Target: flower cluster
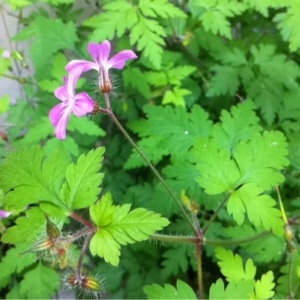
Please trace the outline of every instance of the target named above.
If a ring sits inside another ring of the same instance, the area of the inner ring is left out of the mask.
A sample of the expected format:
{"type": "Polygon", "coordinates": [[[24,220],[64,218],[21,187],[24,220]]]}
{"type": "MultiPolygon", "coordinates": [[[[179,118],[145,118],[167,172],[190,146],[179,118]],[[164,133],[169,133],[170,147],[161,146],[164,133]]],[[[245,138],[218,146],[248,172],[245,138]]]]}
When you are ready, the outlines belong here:
{"type": "Polygon", "coordinates": [[[70,117],[72,113],[78,117],[81,117],[90,113],[94,110],[95,101],[85,92],[77,94],[75,92],[75,88],[78,80],[83,73],[92,70],[96,70],[98,73],[98,80],[99,90],[103,93],[107,94],[111,92],[112,86],[109,70],[113,68],[118,69],[123,69],[127,60],[134,59],[138,57],[132,50],[124,50],[118,53],[109,59],[111,48],[110,42],[106,40],[101,44],[91,43],[88,44],[88,51],[94,61],[78,60],[72,60],[67,64],[66,69],[68,72],[68,76],[64,78],[64,85],[56,89],[54,93],[57,98],[63,101],[51,109],[49,116],[52,124],[55,128],[55,134],[58,139],[66,139],[66,128],[70,117]]]}

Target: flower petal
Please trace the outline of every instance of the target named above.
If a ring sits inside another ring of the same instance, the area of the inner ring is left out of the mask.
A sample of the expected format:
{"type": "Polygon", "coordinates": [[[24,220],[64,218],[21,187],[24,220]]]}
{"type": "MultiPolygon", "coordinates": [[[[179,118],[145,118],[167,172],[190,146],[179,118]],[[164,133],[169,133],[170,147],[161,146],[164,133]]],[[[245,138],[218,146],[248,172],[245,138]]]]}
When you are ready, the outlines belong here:
{"type": "Polygon", "coordinates": [[[73,108],[73,112],[77,117],[81,117],[87,114],[92,112],[94,108],[94,102],[87,93],[83,92],[75,96],[75,102],[73,108]]]}
{"type": "Polygon", "coordinates": [[[89,43],[88,46],[88,51],[94,60],[98,65],[104,65],[107,63],[111,49],[111,46],[109,41],[108,40],[104,40],[102,44],[93,43],[89,43]]]}
{"type": "Polygon", "coordinates": [[[107,66],[108,70],[110,68],[123,69],[126,61],[128,60],[137,58],[137,55],[131,50],[123,50],[112,57],[108,62],[107,66]]]}
{"type": "Polygon", "coordinates": [[[66,129],[71,113],[71,108],[67,107],[63,112],[55,127],[55,133],[57,138],[60,139],[64,140],[66,137],[66,129]]]}
{"type": "Polygon", "coordinates": [[[99,68],[97,63],[96,65],[96,63],[84,60],[72,60],[66,65],[66,69],[68,72],[72,72],[70,71],[81,73],[86,72],[92,69],[98,70],[99,68]]]}
{"type": "Polygon", "coordinates": [[[55,96],[60,100],[63,101],[67,101],[69,97],[67,93],[66,87],[65,86],[61,86],[61,87],[56,88],[54,92],[55,96]]]}
{"type": "Polygon", "coordinates": [[[53,126],[56,127],[60,119],[64,112],[67,108],[67,105],[64,103],[60,103],[55,106],[50,110],[49,115],[50,120],[53,126]]]}

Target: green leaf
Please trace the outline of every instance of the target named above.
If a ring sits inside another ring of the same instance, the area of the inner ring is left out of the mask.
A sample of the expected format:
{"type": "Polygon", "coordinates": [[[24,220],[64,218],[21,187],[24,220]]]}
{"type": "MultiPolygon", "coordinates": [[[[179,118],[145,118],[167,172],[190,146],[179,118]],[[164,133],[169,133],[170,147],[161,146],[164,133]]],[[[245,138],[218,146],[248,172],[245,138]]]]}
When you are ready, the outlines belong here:
{"type": "Polygon", "coordinates": [[[177,18],[182,18],[186,17],[185,13],[167,0],[162,0],[158,1],[152,0],[153,1],[145,0],[140,0],[139,3],[139,7],[145,16],[150,17],[154,17],[158,16],[165,19],[179,17],[177,18]]]}
{"type": "Polygon", "coordinates": [[[206,94],[208,97],[224,95],[229,94],[227,95],[234,96],[238,89],[240,84],[239,80],[239,76],[240,70],[237,68],[230,66],[222,66],[216,65],[211,68],[212,71],[216,73],[213,78],[212,78],[208,89],[206,94]]]}
{"type": "Polygon", "coordinates": [[[103,177],[103,173],[99,173],[102,163],[104,152],[104,147],[100,147],[91,151],[85,155],[84,154],[79,157],[76,164],[72,164],[67,168],[66,175],[66,181],[62,187],[61,194],[63,196],[65,204],[70,210],[84,208],[95,202],[100,191],[99,185],[101,184],[103,177]]]}
{"type": "Polygon", "coordinates": [[[33,147],[21,148],[14,152],[10,153],[0,166],[0,186],[6,193],[5,200],[6,206],[15,209],[23,209],[29,204],[35,203],[43,201],[50,202],[60,207],[65,208],[61,198],[59,196],[60,187],[63,182],[65,174],[65,168],[67,167],[68,163],[64,153],[57,150],[50,155],[46,157],[44,152],[39,146],[31,146],[33,147]]]}
{"type": "Polygon", "coordinates": [[[119,262],[120,250],[121,245],[125,245],[139,241],[147,240],[151,234],[163,228],[169,224],[168,220],[153,212],[140,208],[130,211],[131,205],[127,204],[120,206],[113,205],[113,201],[110,194],[106,194],[95,204],[90,207],[90,214],[91,218],[98,228],[97,232],[93,237],[90,244],[90,250],[93,255],[97,255],[104,258],[105,261],[113,265],[117,266],[119,262]]]}
{"type": "Polygon", "coordinates": [[[254,279],[256,271],[256,267],[254,265],[252,260],[248,259],[244,267],[242,259],[238,254],[233,255],[235,254],[231,251],[220,247],[215,249],[216,257],[219,259],[218,264],[220,268],[222,273],[226,278],[227,282],[233,282],[237,283],[241,280],[249,280],[254,279]]]}
{"type": "Polygon", "coordinates": [[[24,138],[18,143],[23,146],[28,145],[28,146],[35,145],[44,140],[50,135],[53,134],[53,128],[48,117],[43,117],[41,118],[35,122],[31,123],[28,127],[28,131],[24,138]]]}
{"type": "MultiPolygon", "coordinates": [[[[179,107],[173,108],[169,106],[165,107],[147,106],[144,109],[147,115],[147,120],[142,120],[131,122],[128,126],[143,139],[138,144],[149,158],[152,161],[156,163],[160,161],[164,155],[169,153],[184,154],[192,146],[193,142],[196,137],[207,137],[210,133],[213,124],[208,119],[208,115],[203,109],[196,105],[187,114],[186,109],[179,107]]],[[[144,164],[143,160],[134,152],[126,163],[127,168],[140,166],[144,164]]]]}
{"type": "Polygon", "coordinates": [[[80,118],[73,116],[70,119],[68,126],[68,130],[73,131],[77,131],[82,134],[86,135],[102,137],[106,135],[105,131],[98,126],[93,120],[88,118],[89,117],[82,117],[80,118]]]}
{"type": "Polygon", "coordinates": [[[159,69],[162,61],[163,47],[165,44],[164,37],[166,37],[166,33],[164,28],[155,20],[146,18],[142,15],[139,15],[139,21],[132,27],[130,35],[130,40],[131,44],[137,43],[137,48],[139,51],[143,51],[143,53],[150,61],[156,69],[159,69]]]}
{"type": "Polygon", "coordinates": [[[300,22],[298,17],[300,12],[299,2],[296,0],[290,0],[287,5],[286,3],[287,9],[285,12],[281,12],[276,15],[274,19],[274,21],[278,23],[278,26],[277,26],[280,31],[282,36],[285,41],[289,42],[289,47],[290,51],[296,51],[300,46],[300,35],[298,30],[295,30],[300,26],[300,22]]]}
{"type": "Polygon", "coordinates": [[[185,101],[184,96],[191,94],[192,93],[188,90],[175,87],[171,92],[170,90],[165,93],[162,102],[162,104],[173,104],[177,106],[185,106],[185,101]]]}
{"type": "Polygon", "coordinates": [[[163,257],[164,259],[162,263],[163,268],[162,269],[161,273],[164,278],[168,278],[172,275],[177,275],[181,271],[185,273],[187,270],[189,265],[187,253],[192,247],[189,245],[175,245],[163,253],[163,257]]]}
{"type": "Polygon", "coordinates": [[[184,282],[180,280],[177,280],[176,284],[176,288],[173,286],[169,284],[165,284],[164,286],[161,286],[157,284],[148,285],[143,288],[145,293],[147,297],[147,299],[197,299],[197,298],[194,292],[190,286],[184,282]]]}
{"type": "Polygon", "coordinates": [[[287,157],[288,153],[286,140],[283,134],[278,131],[272,131],[268,132],[264,132],[263,135],[255,135],[250,142],[246,143],[242,141],[236,147],[233,151],[233,155],[239,167],[240,172],[243,177],[241,179],[240,184],[245,183],[254,183],[266,190],[270,189],[284,181],[284,176],[278,172],[289,164],[287,157]]]}
{"type": "Polygon", "coordinates": [[[283,54],[276,54],[274,45],[268,45],[260,44],[257,46],[252,46],[250,50],[253,57],[253,68],[255,72],[255,77],[248,80],[243,79],[243,84],[247,93],[247,96],[255,101],[257,105],[262,111],[268,123],[272,123],[276,113],[278,111],[286,90],[292,90],[297,88],[297,80],[300,76],[300,72],[299,68],[294,61],[290,60],[283,54]],[[285,73],[285,77],[281,75],[285,73]]]}
{"type": "Polygon", "coordinates": [[[229,282],[225,289],[224,284],[224,283],[222,279],[218,279],[217,282],[211,285],[209,293],[209,299],[242,299],[249,299],[249,294],[253,291],[254,281],[252,280],[241,280],[238,282],[229,282]]]}
{"type": "Polygon", "coordinates": [[[269,299],[273,297],[275,293],[273,290],[275,286],[274,280],[274,276],[272,271],[268,271],[267,273],[262,275],[261,280],[256,281],[255,286],[255,294],[251,295],[251,299],[269,299]]]}
{"type": "Polygon", "coordinates": [[[122,73],[124,81],[125,87],[131,86],[147,99],[150,98],[151,93],[149,84],[148,84],[143,73],[140,69],[136,68],[126,68],[122,73]]]}
{"type": "Polygon", "coordinates": [[[41,263],[38,263],[36,267],[25,274],[24,278],[21,282],[21,293],[25,295],[29,299],[44,299],[51,298],[59,288],[60,282],[60,277],[58,273],[52,268],[45,266],[41,263]]]}
{"type": "Polygon", "coordinates": [[[20,245],[16,246],[18,247],[11,248],[6,252],[5,256],[2,257],[0,263],[0,267],[1,271],[0,276],[1,287],[4,287],[3,282],[7,281],[6,283],[8,284],[11,278],[12,274],[21,272],[27,267],[33,264],[36,260],[36,255],[32,253],[28,253],[24,255],[20,255],[22,252],[28,249],[28,245],[27,244],[24,244],[20,245]]]}
{"type": "Polygon", "coordinates": [[[45,232],[46,228],[46,222],[45,215],[38,207],[34,207],[27,210],[24,217],[20,217],[15,221],[16,225],[9,227],[0,240],[4,243],[16,244],[25,242],[30,243],[36,240],[39,235],[43,232],[45,232]]]}
{"type": "Polygon", "coordinates": [[[229,39],[233,38],[232,37],[230,22],[227,19],[236,15],[240,15],[247,7],[246,5],[242,3],[235,0],[193,0],[190,4],[191,10],[195,5],[195,7],[204,9],[199,19],[202,23],[205,30],[210,31],[214,34],[219,34],[229,39]]]}

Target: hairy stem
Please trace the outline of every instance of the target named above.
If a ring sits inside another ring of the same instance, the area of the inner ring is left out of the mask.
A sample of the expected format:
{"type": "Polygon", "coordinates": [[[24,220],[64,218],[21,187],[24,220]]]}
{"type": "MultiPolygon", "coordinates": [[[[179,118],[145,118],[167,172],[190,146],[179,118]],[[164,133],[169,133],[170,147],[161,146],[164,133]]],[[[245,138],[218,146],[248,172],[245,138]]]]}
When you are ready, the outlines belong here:
{"type": "Polygon", "coordinates": [[[151,235],[150,236],[151,241],[152,240],[170,243],[188,243],[195,244],[199,241],[198,237],[192,236],[177,236],[171,235],[157,234],[153,234],[151,235]]]}
{"type": "Polygon", "coordinates": [[[72,235],[72,240],[73,242],[79,239],[84,236],[94,233],[95,233],[96,229],[95,228],[87,227],[77,232],[72,235]]]}
{"type": "Polygon", "coordinates": [[[90,228],[93,227],[94,227],[93,223],[85,219],[76,213],[75,212],[71,212],[69,216],[81,223],[90,228]]]}
{"type": "Polygon", "coordinates": [[[216,218],[218,214],[222,208],[223,207],[230,196],[231,194],[231,192],[229,192],[224,198],[217,209],[216,210],[208,222],[203,230],[203,233],[204,235],[209,228],[213,222],[216,218]]]}
{"type": "Polygon", "coordinates": [[[76,275],[77,280],[80,281],[81,277],[81,272],[83,260],[85,254],[91,239],[94,234],[94,232],[90,232],[92,233],[88,234],[81,249],[81,251],[77,266],[76,275]]]}

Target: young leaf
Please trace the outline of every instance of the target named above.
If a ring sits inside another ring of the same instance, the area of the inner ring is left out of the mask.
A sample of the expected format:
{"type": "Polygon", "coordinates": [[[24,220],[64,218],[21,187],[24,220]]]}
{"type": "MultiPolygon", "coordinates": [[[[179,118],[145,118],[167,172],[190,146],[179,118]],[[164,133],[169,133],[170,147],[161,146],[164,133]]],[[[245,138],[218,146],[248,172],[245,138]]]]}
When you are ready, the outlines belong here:
{"type": "Polygon", "coordinates": [[[253,294],[251,295],[251,299],[269,299],[273,297],[275,293],[273,290],[275,286],[274,280],[274,276],[272,271],[268,271],[267,273],[262,275],[261,280],[256,281],[255,286],[255,294],[253,294]]]}
{"type": "Polygon", "coordinates": [[[61,193],[64,199],[66,205],[70,210],[84,208],[95,202],[100,191],[99,185],[101,184],[103,177],[103,173],[99,173],[102,163],[104,151],[104,147],[100,147],[91,151],[85,155],[84,154],[79,157],[76,164],[72,164],[67,168],[66,175],[66,182],[62,185],[61,193]]]}
{"type": "Polygon", "coordinates": [[[131,205],[127,204],[120,206],[113,205],[113,201],[110,194],[106,194],[95,204],[90,207],[90,214],[91,218],[98,228],[98,230],[91,240],[90,246],[91,254],[103,257],[105,261],[116,266],[119,262],[121,244],[124,245],[140,241],[147,240],[151,234],[165,227],[169,224],[168,220],[153,212],[140,208],[130,211],[131,205]]]}
{"type": "Polygon", "coordinates": [[[259,228],[261,226],[267,230],[272,230],[274,234],[279,235],[283,235],[284,225],[280,211],[276,207],[275,209],[276,203],[269,195],[262,194],[263,190],[259,187],[251,183],[249,183],[244,185],[240,188],[232,193],[231,197],[229,199],[227,207],[229,214],[232,214],[236,222],[240,225],[244,222],[244,215],[246,212],[250,222],[255,226],[259,228]]]}
{"type": "Polygon", "coordinates": [[[194,292],[190,286],[184,282],[180,280],[177,280],[176,284],[176,288],[173,286],[169,284],[165,284],[163,287],[157,284],[148,285],[143,288],[145,293],[146,294],[148,299],[197,299],[197,298],[194,292]]]}
{"type": "Polygon", "coordinates": [[[218,248],[215,250],[218,260],[218,264],[220,267],[222,273],[226,278],[228,282],[233,282],[237,283],[241,280],[249,280],[254,279],[256,271],[256,267],[254,265],[252,260],[248,259],[244,267],[242,259],[238,254],[233,255],[235,254],[231,251],[223,248],[218,248]]]}
{"type": "Polygon", "coordinates": [[[249,299],[249,295],[253,290],[254,284],[254,280],[241,280],[237,282],[229,282],[225,289],[224,284],[224,283],[222,279],[218,279],[217,282],[211,285],[209,293],[209,299],[242,299],[249,299]]]}

